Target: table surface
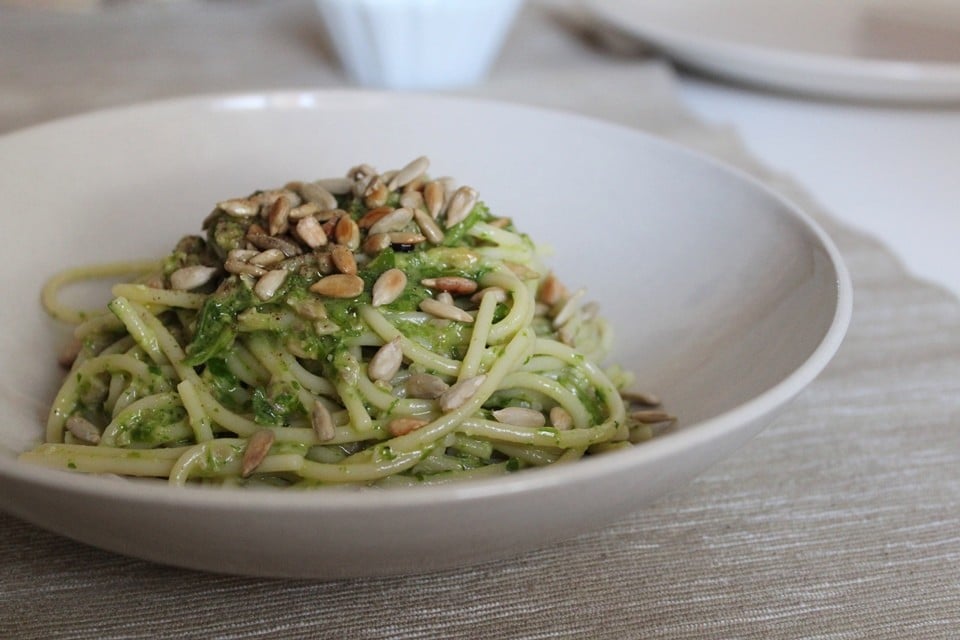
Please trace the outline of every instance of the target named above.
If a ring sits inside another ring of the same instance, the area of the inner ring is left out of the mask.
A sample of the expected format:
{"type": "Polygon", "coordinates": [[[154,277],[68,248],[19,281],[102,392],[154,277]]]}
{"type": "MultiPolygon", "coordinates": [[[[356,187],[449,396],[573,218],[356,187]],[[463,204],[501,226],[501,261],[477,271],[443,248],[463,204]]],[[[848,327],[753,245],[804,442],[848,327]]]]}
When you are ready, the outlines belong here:
{"type": "MultiPolygon", "coordinates": [[[[265,580],[195,573],[156,565],[88,548],[0,513],[0,638],[548,638],[954,638],[960,636],[960,307],[960,259],[952,248],[960,220],[954,211],[960,187],[949,171],[960,150],[960,109],[859,106],[771,95],[674,72],[660,59],[601,48],[578,20],[533,1],[522,13],[488,81],[466,93],[572,109],[642,128],[713,155],[749,171],[804,207],[834,239],[854,277],[855,307],[849,334],[832,364],[771,426],[740,452],[649,507],[597,532],[509,561],[427,576],[327,583],[265,580]]],[[[338,86],[344,83],[308,0],[111,2],[101,11],[65,12],[0,6],[0,133],[90,109],[191,93],[338,86]]]]}

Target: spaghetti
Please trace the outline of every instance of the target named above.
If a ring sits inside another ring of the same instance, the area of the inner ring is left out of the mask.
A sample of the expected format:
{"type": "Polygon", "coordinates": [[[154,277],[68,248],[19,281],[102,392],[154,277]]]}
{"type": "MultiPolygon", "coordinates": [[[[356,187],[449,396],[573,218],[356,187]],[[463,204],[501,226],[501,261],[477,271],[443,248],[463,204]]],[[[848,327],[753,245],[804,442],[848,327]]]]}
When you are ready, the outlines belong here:
{"type": "Polygon", "coordinates": [[[76,356],[50,411],[44,443],[20,456],[31,463],[80,472],[166,478],[172,484],[314,487],[345,484],[387,486],[428,484],[499,475],[524,468],[566,462],[649,438],[650,426],[629,416],[620,392],[630,377],[616,367],[605,372],[598,364],[610,347],[611,333],[593,305],[580,305],[581,291],[571,294],[544,268],[534,244],[506,218],[493,216],[472,188],[426,177],[427,158],[418,158],[402,169],[381,174],[365,164],[354,168],[343,178],[294,183],[218,204],[204,222],[204,236],[186,236],[165,260],[76,269],[54,276],[43,289],[43,304],[52,317],[75,324],[76,356]],[[73,281],[135,273],[130,282],[114,285],[107,311],[84,311],[63,305],[58,294],[73,281]]]}

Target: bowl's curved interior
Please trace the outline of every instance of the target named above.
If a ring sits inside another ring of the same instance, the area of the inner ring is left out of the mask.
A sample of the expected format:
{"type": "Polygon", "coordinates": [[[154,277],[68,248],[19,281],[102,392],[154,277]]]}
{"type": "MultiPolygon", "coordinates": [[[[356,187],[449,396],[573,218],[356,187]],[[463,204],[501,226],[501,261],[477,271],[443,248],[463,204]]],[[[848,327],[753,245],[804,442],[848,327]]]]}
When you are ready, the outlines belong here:
{"type": "MultiPolygon", "coordinates": [[[[273,94],[194,98],[96,113],[20,132],[0,140],[0,191],[9,210],[7,237],[16,238],[7,269],[8,304],[2,307],[0,394],[6,419],[0,423],[0,506],[66,534],[104,547],[189,566],[271,575],[358,575],[412,570],[411,561],[385,562],[387,553],[416,553],[415,542],[373,554],[373,537],[405,525],[388,517],[407,518],[409,526],[453,527],[463,536],[485,536],[504,517],[516,518],[505,541],[510,552],[583,530],[641,505],[665,489],[667,482],[648,482],[628,495],[603,496],[614,483],[630,487],[645,478],[687,479],[760,428],[766,418],[814,378],[836,350],[849,318],[850,292],[847,276],[832,244],[806,217],[755,183],[719,165],[637,132],[574,116],[501,104],[423,96],[354,92],[289,92],[273,94]],[[363,161],[387,170],[423,153],[431,157],[433,175],[450,175],[477,188],[492,210],[513,219],[538,242],[555,248],[550,262],[570,287],[585,287],[614,325],[617,346],[611,359],[636,373],[639,387],[658,393],[680,420],[676,430],[635,450],[558,469],[537,470],[468,486],[394,492],[295,494],[188,491],[31,469],[14,458],[41,434],[44,412],[63,375],[54,362],[64,331],[45,319],[36,300],[44,279],[64,266],[165,254],[183,234],[195,232],[214,201],[290,181],[338,174],[363,161]],[[231,549],[264,528],[316,527],[323,521],[327,537],[358,565],[276,554],[269,565],[225,560],[231,549]],[[123,540],[137,533],[137,518],[145,529],[175,519],[181,545],[168,539],[134,547],[123,540]],[[575,485],[583,513],[547,514],[541,508],[575,485]],[[201,552],[173,557],[163,549],[189,548],[184,541],[215,528],[220,538],[201,552]],[[104,528],[63,516],[67,494],[71,503],[110,520],[104,528]],[[522,532],[532,526],[553,526],[549,535],[522,532]],[[465,516],[479,507],[482,518],[465,516]]],[[[504,547],[470,544],[433,546],[433,560],[415,567],[427,569],[504,554],[504,547]]]]}

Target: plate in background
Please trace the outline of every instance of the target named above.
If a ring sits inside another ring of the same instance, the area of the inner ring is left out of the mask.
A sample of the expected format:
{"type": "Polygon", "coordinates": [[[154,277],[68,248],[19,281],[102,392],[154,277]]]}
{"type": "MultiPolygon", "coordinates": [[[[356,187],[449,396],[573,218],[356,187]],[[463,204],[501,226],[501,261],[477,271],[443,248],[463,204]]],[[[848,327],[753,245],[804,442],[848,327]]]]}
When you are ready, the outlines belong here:
{"type": "Polygon", "coordinates": [[[609,23],[642,39],[682,63],[699,70],[725,78],[775,90],[843,99],[921,103],[960,101],[960,5],[943,0],[586,0],[587,6],[609,23]]]}

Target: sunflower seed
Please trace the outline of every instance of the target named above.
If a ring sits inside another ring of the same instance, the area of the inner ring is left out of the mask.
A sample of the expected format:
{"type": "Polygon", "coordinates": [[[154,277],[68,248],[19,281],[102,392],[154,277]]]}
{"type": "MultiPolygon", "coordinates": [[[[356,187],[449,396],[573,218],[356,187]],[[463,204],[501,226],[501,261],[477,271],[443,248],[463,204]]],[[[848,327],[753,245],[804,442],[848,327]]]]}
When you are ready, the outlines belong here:
{"type": "Polygon", "coordinates": [[[458,382],[452,386],[439,397],[438,403],[442,411],[447,412],[453,411],[463,405],[472,398],[486,379],[486,375],[482,374],[477,376],[465,379],[458,382]]]}
{"type": "Polygon", "coordinates": [[[241,462],[241,476],[245,478],[252,474],[256,468],[260,465],[267,455],[275,439],[275,435],[273,431],[269,429],[260,429],[252,434],[248,440],[241,462]]]}
{"type": "Polygon", "coordinates": [[[573,424],[572,416],[570,414],[567,410],[560,406],[555,406],[550,411],[550,422],[553,427],[559,430],[568,430],[572,428],[573,424]]]}
{"type": "Polygon", "coordinates": [[[311,216],[300,219],[296,225],[296,235],[308,246],[313,249],[326,245],[329,242],[327,236],[318,220],[311,216]]]}
{"type": "Polygon", "coordinates": [[[449,385],[437,376],[431,374],[421,373],[415,373],[408,378],[405,384],[406,393],[410,397],[424,399],[435,399],[440,397],[443,393],[449,389],[449,385]]]}
{"type": "Polygon", "coordinates": [[[324,404],[320,400],[315,400],[312,407],[311,418],[311,425],[318,438],[322,442],[326,442],[333,439],[336,435],[335,426],[332,416],[324,404]]]}
{"type": "Polygon", "coordinates": [[[363,194],[364,204],[369,208],[374,208],[382,206],[386,203],[390,193],[383,181],[377,176],[372,176],[366,183],[364,187],[363,194]]]}
{"type": "Polygon", "coordinates": [[[195,265],[180,268],[170,274],[170,284],[173,289],[187,291],[203,285],[209,282],[217,272],[217,268],[201,265],[195,265]]]}
{"type": "Polygon", "coordinates": [[[421,302],[419,306],[421,310],[437,318],[454,320],[469,323],[473,323],[473,317],[467,312],[452,304],[444,303],[430,298],[426,298],[421,302]]]}
{"type": "Polygon", "coordinates": [[[571,296],[567,300],[563,302],[561,306],[554,315],[553,322],[553,326],[557,328],[561,327],[571,319],[577,308],[580,298],[585,295],[585,289],[581,288],[571,296]]]}
{"type": "Polygon", "coordinates": [[[258,249],[262,250],[275,249],[282,251],[285,256],[290,257],[302,254],[302,249],[294,243],[280,237],[271,236],[263,232],[248,232],[246,236],[247,240],[258,249]]]}
{"type": "Polygon", "coordinates": [[[237,217],[249,217],[257,215],[260,209],[259,205],[248,199],[232,199],[217,203],[217,207],[230,215],[237,217]]]}
{"type": "Polygon", "coordinates": [[[91,422],[80,416],[72,415],[65,421],[65,426],[68,431],[77,438],[85,442],[96,444],[100,442],[101,434],[98,428],[91,422]]]}
{"type": "Polygon", "coordinates": [[[423,208],[424,202],[422,193],[418,191],[406,191],[401,195],[400,202],[401,207],[408,208],[414,210],[423,208]]]}
{"type": "Polygon", "coordinates": [[[372,306],[377,307],[392,303],[403,293],[407,283],[407,278],[405,274],[401,269],[393,268],[386,271],[379,276],[372,288],[372,306]]]}
{"type": "Polygon", "coordinates": [[[403,245],[407,246],[419,244],[425,241],[426,237],[420,234],[408,232],[391,232],[386,234],[389,238],[391,244],[396,245],[403,245]]]}
{"type": "Polygon", "coordinates": [[[224,269],[229,272],[240,275],[248,275],[258,277],[264,275],[267,271],[266,269],[243,261],[228,258],[224,264],[224,269]]]}
{"type": "Polygon", "coordinates": [[[352,353],[347,353],[342,357],[338,374],[342,381],[349,386],[356,386],[359,380],[360,367],[356,357],[352,353]]]}
{"type": "Polygon", "coordinates": [[[429,423],[428,420],[406,417],[392,419],[388,424],[387,429],[394,436],[401,436],[423,427],[429,423]]]}
{"type": "Polygon", "coordinates": [[[310,298],[297,301],[288,301],[288,303],[298,315],[310,320],[323,320],[327,318],[326,308],[322,302],[316,299],[310,298]]]}
{"type": "Polygon", "coordinates": [[[240,249],[233,249],[228,252],[227,258],[233,260],[237,260],[242,262],[246,262],[257,256],[260,252],[256,250],[240,249]]]}
{"type": "Polygon", "coordinates": [[[325,178],[314,181],[314,183],[323,188],[333,195],[345,195],[351,192],[354,182],[355,181],[347,177],[342,178],[325,178]]]}
{"type": "Polygon", "coordinates": [[[403,355],[400,345],[400,338],[397,337],[381,346],[371,359],[368,366],[368,375],[372,381],[385,381],[389,382],[398,372],[402,363],[403,355]]]}
{"type": "Polygon", "coordinates": [[[356,275],[348,274],[335,274],[322,278],[310,287],[310,291],[329,297],[340,298],[353,298],[359,296],[362,292],[364,288],[364,281],[356,275]]]}
{"type": "Polygon", "coordinates": [[[445,234],[435,220],[426,212],[418,208],[413,209],[414,218],[421,231],[428,241],[434,244],[440,244],[444,240],[445,234]]]}
{"type": "Polygon", "coordinates": [[[384,206],[368,210],[357,222],[359,228],[364,229],[368,229],[385,216],[394,210],[392,207],[384,206]]]}
{"type": "Polygon", "coordinates": [[[567,293],[566,289],[555,276],[553,273],[549,273],[541,283],[537,295],[537,299],[547,305],[552,306],[560,302],[567,293]]]}
{"type": "Polygon", "coordinates": [[[433,219],[437,219],[443,207],[446,197],[443,184],[438,181],[431,181],[424,186],[423,193],[424,202],[427,208],[427,211],[433,219]]]}
{"type": "Polygon", "coordinates": [[[369,229],[369,234],[386,233],[400,230],[405,226],[410,223],[413,217],[413,213],[410,209],[404,208],[398,208],[388,213],[371,225],[369,229]]]}
{"type": "Polygon", "coordinates": [[[493,417],[499,422],[522,427],[541,427],[545,425],[546,421],[544,415],[540,412],[532,409],[520,407],[507,407],[492,412],[493,417]]]}
{"type": "Polygon", "coordinates": [[[369,255],[374,255],[384,250],[391,245],[389,234],[374,234],[368,236],[363,243],[363,252],[369,255]]]}
{"type": "Polygon", "coordinates": [[[338,221],[335,228],[334,235],[336,242],[349,248],[356,251],[360,244],[360,232],[356,222],[348,216],[343,216],[338,221]]]}
{"type": "Polygon", "coordinates": [[[332,194],[323,187],[316,183],[308,182],[295,182],[287,186],[295,191],[307,202],[314,202],[323,210],[333,209],[337,208],[337,200],[332,194]]]}
{"type": "Polygon", "coordinates": [[[427,170],[430,163],[428,158],[424,156],[420,156],[409,163],[397,172],[388,182],[388,189],[392,191],[404,186],[423,175],[427,170]]]}
{"type": "Polygon", "coordinates": [[[454,298],[449,292],[443,291],[435,295],[435,299],[439,302],[448,305],[454,305],[454,298]]]}
{"type": "Polygon", "coordinates": [[[269,249],[258,253],[247,260],[249,263],[264,267],[272,266],[278,264],[283,261],[286,257],[283,252],[277,249],[269,249]]]}
{"type": "Polygon", "coordinates": [[[289,225],[289,215],[292,208],[292,203],[291,199],[281,194],[273,203],[270,207],[267,214],[268,228],[268,233],[272,236],[280,235],[287,232],[289,225]]]}
{"type": "Polygon", "coordinates": [[[453,226],[464,220],[474,207],[478,199],[478,195],[476,191],[470,187],[466,186],[461,186],[452,196],[446,210],[446,220],[445,225],[448,229],[453,226]]]}
{"type": "Polygon", "coordinates": [[[476,281],[464,277],[454,276],[443,276],[435,278],[430,278],[422,279],[420,283],[424,286],[436,290],[448,292],[455,295],[465,295],[474,293],[478,287],[476,281]]]}
{"type": "Polygon", "coordinates": [[[330,250],[330,256],[334,265],[342,274],[357,275],[357,265],[353,251],[342,245],[333,245],[330,250]]]}
{"type": "Polygon", "coordinates": [[[288,216],[290,220],[297,221],[307,217],[316,215],[322,211],[321,206],[314,202],[308,202],[308,203],[295,207],[291,209],[288,216]]]}
{"type": "Polygon", "coordinates": [[[284,282],[288,273],[285,269],[276,269],[268,272],[260,278],[254,287],[254,292],[260,299],[265,301],[273,298],[277,291],[284,282]]]}
{"type": "Polygon", "coordinates": [[[360,181],[370,177],[374,176],[379,172],[372,166],[363,162],[363,164],[353,167],[347,172],[347,177],[354,181],[360,181]]]}
{"type": "Polygon", "coordinates": [[[676,420],[675,417],[663,411],[652,409],[644,410],[631,412],[628,416],[632,419],[645,424],[654,424],[664,422],[668,422],[676,420]]]}

